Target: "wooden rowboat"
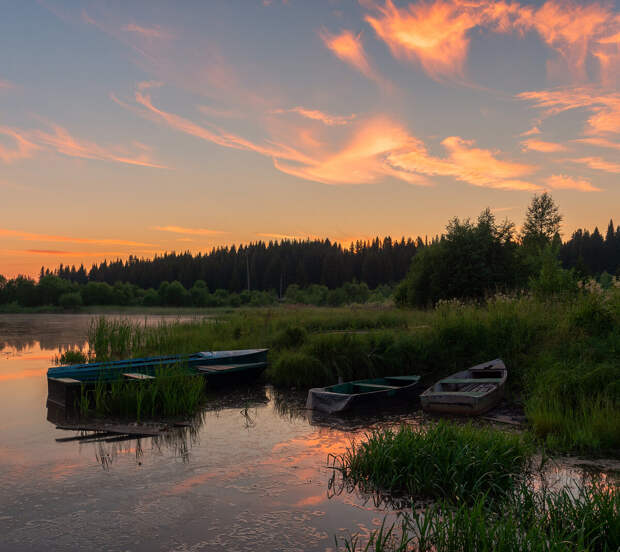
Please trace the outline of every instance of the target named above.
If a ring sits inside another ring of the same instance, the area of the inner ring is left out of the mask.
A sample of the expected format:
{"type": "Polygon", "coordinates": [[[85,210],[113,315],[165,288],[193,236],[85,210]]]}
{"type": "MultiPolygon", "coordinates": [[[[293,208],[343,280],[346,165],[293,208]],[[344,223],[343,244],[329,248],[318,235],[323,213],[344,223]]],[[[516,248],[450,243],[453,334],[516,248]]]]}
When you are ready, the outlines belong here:
{"type": "Polygon", "coordinates": [[[421,376],[411,375],[409,376],[393,376],[381,378],[367,379],[341,383],[326,387],[310,389],[307,399],[306,408],[321,411],[329,414],[348,410],[359,406],[375,404],[385,399],[409,398],[411,395],[415,395],[421,376]]]}
{"type": "Polygon", "coordinates": [[[83,382],[110,381],[116,380],[125,376],[140,375],[155,376],[158,371],[172,367],[186,367],[190,372],[197,373],[197,367],[204,368],[211,366],[224,366],[233,371],[239,371],[243,365],[266,364],[268,349],[250,349],[246,350],[214,351],[205,351],[192,354],[159,356],[115,361],[80,364],[54,367],[48,370],[47,377],[56,379],[69,378],[83,382]]]}
{"type": "Polygon", "coordinates": [[[502,360],[496,359],[456,373],[439,381],[422,393],[420,397],[422,407],[426,412],[460,415],[480,415],[495,406],[502,399],[507,375],[507,370],[502,360]]]}

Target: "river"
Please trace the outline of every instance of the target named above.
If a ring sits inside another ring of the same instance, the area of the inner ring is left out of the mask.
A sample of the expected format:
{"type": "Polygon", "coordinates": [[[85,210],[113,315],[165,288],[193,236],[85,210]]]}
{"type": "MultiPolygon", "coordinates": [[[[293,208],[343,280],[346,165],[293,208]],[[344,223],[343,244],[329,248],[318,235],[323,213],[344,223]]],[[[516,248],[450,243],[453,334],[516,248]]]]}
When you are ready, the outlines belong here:
{"type": "MultiPolygon", "coordinates": [[[[327,465],[327,455],[341,453],[352,439],[360,439],[370,427],[401,422],[420,424],[422,419],[418,412],[394,411],[380,416],[344,421],[311,415],[301,408],[304,397],[294,393],[283,394],[266,385],[230,392],[210,404],[194,427],[180,429],[165,437],[131,439],[69,440],[79,433],[60,430],[48,419],[46,371],[60,352],[68,348],[86,348],[86,332],[93,315],[0,315],[0,551],[74,550],[147,551],[158,550],[199,551],[206,550],[325,551],[337,549],[333,539],[354,532],[365,533],[380,526],[386,514],[390,523],[397,513],[358,492],[334,492],[329,483],[334,472],[327,465]]],[[[556,467],[558,479],[576,478],[579,461],[556,467]]],[[[148,324],[171,317],[150,316],[148,324]]],[[[145,316],[128,317],[143,321],[145,316]]]]}

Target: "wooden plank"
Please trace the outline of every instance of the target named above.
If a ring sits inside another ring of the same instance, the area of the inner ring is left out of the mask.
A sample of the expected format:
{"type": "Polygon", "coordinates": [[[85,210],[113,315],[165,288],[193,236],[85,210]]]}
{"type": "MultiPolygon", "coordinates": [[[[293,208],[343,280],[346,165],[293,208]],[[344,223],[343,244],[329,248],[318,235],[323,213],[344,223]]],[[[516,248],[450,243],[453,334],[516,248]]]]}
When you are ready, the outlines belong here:
{"type": "Polygon", "coordinates": [[[164,428],[160,427],[150,427],[134,425],[109,424],[75,425],[66,424],[64,425],[57,425],[56,429],[62,430],[83,431],[104,432],[112,434],[123,434],[139,436],[156,436],[160,434],[164,428]]]}
{"type": "Polygon", "coordinates": [[[439,383],[450,384],[480,384],[495,383],[499,383],[503,380],[500,378],[445,378],[447,379],[440,380],[439,383]]]}
{"type": "Polygon", "coordinates": [[[70,385],[78,384],[82,383],[81,381],[73,378],[66,378],[63,377],[59,378],[48,378],[49,380],[60,383],[70,385]]]}
{"type": "Polygon", "coordinates": [[[122,375],[127,378],[131,379],[140,380],[151,380],[156,379],[154,378],[156,377],[145,374],[139,373],[123,373],[122,375]]]}
{"type": "Polygon", "coordinates": [[[388,390],[393,389],[401,389],[401,387],[397,386],[386,385],[380,384],[360,383],[356,383],[355,385],[356,387],[369,388],[388,390]]]}

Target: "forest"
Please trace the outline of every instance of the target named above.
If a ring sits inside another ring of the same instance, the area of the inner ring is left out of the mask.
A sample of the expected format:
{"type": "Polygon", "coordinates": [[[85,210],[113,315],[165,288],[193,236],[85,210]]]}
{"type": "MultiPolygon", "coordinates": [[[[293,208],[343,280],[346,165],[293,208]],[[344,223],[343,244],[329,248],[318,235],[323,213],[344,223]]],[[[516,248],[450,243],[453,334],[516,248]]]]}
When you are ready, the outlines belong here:
{"type": "Polygon", "coordinates": [[[297,303],[336,306],[349,303],[386,300],[396,290],[395,299],[401,304],[427,306],[445,298],[478,299],[493,293],[531,288],[543,269],[555,271],[555,277],[584,282],[592,278],[607,286],[620,272],[620,230],[610,219],[604,237],[599,230],[578,229],[563,243],[559,233],[562,217],[551,196],[545,193],[533,198],[520,234],[516,232],[514,223],[508,220],[498,222],[490,210],[485,208],[476,221],[453,219],[447,224],[445,233],[430,240],[421,238],[393,240],[389,237],[352,243],[348,248],[329,240],[289,240],[251,243],[246,245],[219,247],[205,253],[172,252],[146,259],[131,256],[126,260],[104,261],[89,268],[61,265],[55,269],[42,267],[38,281],[25,276],[8,279],[0,275],[0,305],[18,308],[54,305],[66,308],[94,305],[190,306],[201,307],[267,305],[282,300],[297,303]]]}

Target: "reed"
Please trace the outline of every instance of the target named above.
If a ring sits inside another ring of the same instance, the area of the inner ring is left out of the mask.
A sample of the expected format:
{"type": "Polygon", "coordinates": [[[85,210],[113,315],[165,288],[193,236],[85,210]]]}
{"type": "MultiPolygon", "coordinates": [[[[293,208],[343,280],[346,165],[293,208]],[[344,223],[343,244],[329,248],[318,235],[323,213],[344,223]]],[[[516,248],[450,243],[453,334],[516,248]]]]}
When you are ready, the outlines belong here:
{"type": "Polygon", "coordinates": [[[83,385],[77,406],[80,415],[109,416],[140,421],[151,418],[186,416],[195,414],[205,399],[205,381],[202,376],[193,374],[183,367],[161,367],[156,370],[155,379],[146,381],[117,380],[112,382],[97,381],[93,387],[87,390],[83,385]]]}
{"type": "Polygon", "coordinates": [[[523,436],[484,428],[442,421],[425,429],[402,425],[399,429],[379,429],[367,434],[365,440],[352,443],[343,454],[333,458],[333,466],[341,471],[343,478],[360,486],[367,491],[372,489],[393,494],[428,499],[444,499],[456,502],[472,502],[479,496],[500,497],[510,491],[530,474],[533,448],[523,436]]]}
{"type": "Polygon", "coordinates": [[[600,483],[583,484],[576,491],[565,488],[555,491],[537,491],[524,486],[507,495],[501,509],[491,508],[484,495],[479,497],[471,504],[452,505],[445,502],[435,503],[422,513],[414,512],[403,519],[399,525],[385,526],[371,534],[365,544],[357,534],[344,539],[344,548],[351,552],[374,550],[376,552],[452,552],[483,551],[512,552],[516,550],[528,550],[546,552],[572,551],[577,552],[611,552],[620,549],[620,489],[600,483]]]}

